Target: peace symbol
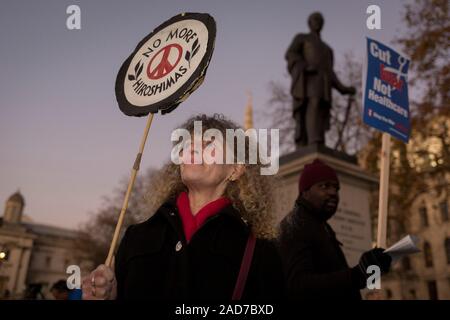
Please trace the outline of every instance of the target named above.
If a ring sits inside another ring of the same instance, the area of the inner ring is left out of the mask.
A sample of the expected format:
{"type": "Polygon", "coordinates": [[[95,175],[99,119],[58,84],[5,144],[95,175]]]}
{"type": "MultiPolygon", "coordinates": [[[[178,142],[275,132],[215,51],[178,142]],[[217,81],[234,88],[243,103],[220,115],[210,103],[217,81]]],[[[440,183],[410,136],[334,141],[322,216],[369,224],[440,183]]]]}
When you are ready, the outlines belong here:
{"type": "Polygon", "coordinates": [[[180,60],[182,56],[182,47],[178,44],[171,44],[166,46],[156,53],[154,57],[150,61],[147,67],[147,74],[148,78],[154,80],[159,79],[165,76],[171,72],[176,66],[180,60]],[[176,61],[173,63],[174,59],[176,61]],[[173,57],[176,56],[176,59],[173,57]]]}

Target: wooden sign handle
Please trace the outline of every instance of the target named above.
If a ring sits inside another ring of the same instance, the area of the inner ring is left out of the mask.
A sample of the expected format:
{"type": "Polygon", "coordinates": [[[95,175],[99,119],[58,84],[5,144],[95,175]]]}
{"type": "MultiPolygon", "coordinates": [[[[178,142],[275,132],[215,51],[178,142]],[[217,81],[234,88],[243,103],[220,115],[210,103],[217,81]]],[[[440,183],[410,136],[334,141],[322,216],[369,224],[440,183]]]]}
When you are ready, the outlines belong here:
{"type": "Polygon", "coordinates": [[[386,248],[387,228],[388,203],[389,183],[390,157],[390,135],[384,132],[382,135],[381,166],[380,171],[379,200],[379,204],[377,240],[377,248],[386,248]]]}
{"type": "Polygon", "coordinates": [[[145,145],[151,125],[153,118],[153,112],[148,115],[147,123],[141,141],[140,147],[133,166],[131,176],[129,181],[128,186],[123,203],[112,241],[110,246],[108,255],[105,264],[106,266],[111,267],[118,240],[126,211],[128,206],[129,199],[140,165],[141,160],[145,145]]]}

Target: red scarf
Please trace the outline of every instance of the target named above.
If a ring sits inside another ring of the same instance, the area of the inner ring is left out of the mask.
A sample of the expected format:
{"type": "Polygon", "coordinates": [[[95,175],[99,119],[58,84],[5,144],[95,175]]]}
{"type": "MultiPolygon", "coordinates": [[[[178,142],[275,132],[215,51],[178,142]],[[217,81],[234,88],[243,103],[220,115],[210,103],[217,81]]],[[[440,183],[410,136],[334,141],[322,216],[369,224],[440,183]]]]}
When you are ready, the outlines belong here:
{"type": "Polygon", "coordinates": [[[195,216],[191,212],[189,200],[187,192],[181,192],[177,199],[177,205],[181,219],[182,220],[184,233],[187,241],[189,243],[192,237],[201,227],[208,218],[213,216],[219,212],[222,209],[231,203],[229,199],[225,197],[220,198],[209,203],[202,207],[195,216]]]}

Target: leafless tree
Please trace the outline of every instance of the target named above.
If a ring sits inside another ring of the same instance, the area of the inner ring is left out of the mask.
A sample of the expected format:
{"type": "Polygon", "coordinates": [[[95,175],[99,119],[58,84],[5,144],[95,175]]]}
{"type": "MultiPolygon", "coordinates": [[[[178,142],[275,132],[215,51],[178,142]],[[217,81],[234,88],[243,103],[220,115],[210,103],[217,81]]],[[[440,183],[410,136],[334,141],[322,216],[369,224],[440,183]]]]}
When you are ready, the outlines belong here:
{"type": "MultiPolygon", "coordinates": [[[[127,187],[128,183],[128,176],[120,182],[118,187],[114,191],[112,196],[104,196],[102,205],[96,212],[92,213],[90,219],[85,223],[80,226],[80,238],[78,242],[78,249],[86,255],[89,260],[93,261],[95,265],[101,264],[105,261],[113,235],[127,187]]],[[[149,192],[148,187],[150,181],[155,173],[154,169],[150,168],[145,172],[137,177],[130,197],[127,211],[122,229],[122,234],[127,226],[140,222],[150,215],[145,195],[149,192]]]]}

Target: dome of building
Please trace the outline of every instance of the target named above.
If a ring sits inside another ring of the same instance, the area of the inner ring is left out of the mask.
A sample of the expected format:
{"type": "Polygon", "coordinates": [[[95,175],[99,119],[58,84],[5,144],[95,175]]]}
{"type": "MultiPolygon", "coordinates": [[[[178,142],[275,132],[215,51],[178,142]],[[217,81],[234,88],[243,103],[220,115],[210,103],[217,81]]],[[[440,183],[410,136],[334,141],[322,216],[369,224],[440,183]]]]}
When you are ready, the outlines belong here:
{"type": "Polygon", "coordinates": [[[22,206],[26,205],[25,204],[25,201],[23,196],[21,195],[20,191],[18,191],[12,195],[8,198],[7,202],[13,202],[18,203],[22,206]]]}

